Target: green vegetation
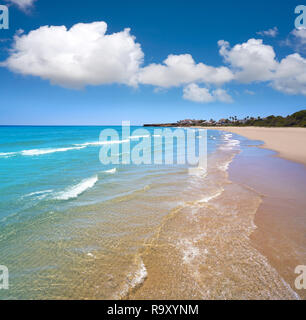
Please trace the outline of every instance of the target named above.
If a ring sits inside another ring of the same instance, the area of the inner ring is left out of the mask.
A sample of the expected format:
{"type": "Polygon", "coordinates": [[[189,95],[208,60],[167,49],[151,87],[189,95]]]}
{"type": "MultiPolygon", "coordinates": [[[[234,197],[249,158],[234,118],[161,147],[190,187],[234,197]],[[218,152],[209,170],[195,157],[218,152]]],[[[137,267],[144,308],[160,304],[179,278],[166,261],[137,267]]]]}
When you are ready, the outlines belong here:
{"type": "Polygon", "coordinates": [[[205,127],[210,126],[247,126],[270,127],[306,127],[306,110],[302,110],[286,117],[272,115],[264,118],[258,117],[257,118],[251,117],[247,117],[243,119],[239,119],[235,116],[230,117],[227,119],[220,119],[218,122],[213,119],[207,120],[197,120],[187,119],[179,121],[175,123],[155,124],[146,124],[143,126],[151,126],[166,127],[164,126],[180,127],[201,126],[205,127]]]}
{"type": "Polygon", "coordinates": [[[259,116],[257,119],[253,118],[249,118],[244,120],[243,123],[239,123],[239,125],[250,126],[257,126],[278,127],[306,127],[306,110],[302,110],[286,117],[272,115],[262,119],[259,116]]]}
{"type": "Polygon", "coordinates": [[[306,127],[306,110],[302,110],[286,117],[272,115],[264,118],[258,117],[257,118],[251,117],[247,117],[243,119],[239,119],[235,116],[227,119],[220,119],[218,122],[212,119],[208,120],[194,120],[188,119],[179,121],[175,124],[171,125],[182,126],[188,126],[186,127],[193,126],[248,126],[271,127],[306,127]]]}

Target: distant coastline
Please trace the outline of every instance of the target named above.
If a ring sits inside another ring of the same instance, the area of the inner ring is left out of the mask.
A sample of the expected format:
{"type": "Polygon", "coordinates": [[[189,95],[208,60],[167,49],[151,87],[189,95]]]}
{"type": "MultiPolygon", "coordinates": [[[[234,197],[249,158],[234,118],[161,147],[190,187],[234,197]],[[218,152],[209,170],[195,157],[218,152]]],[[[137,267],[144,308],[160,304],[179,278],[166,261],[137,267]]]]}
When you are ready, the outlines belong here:
{"type": "Polygon", "coordinates": [[[181,120],[175,123],[146,124],[142,125],[145,127],[190,127],[194,126],[207,127],[216,127],[220,126],[233,127],[231,126],[240,127],[298,127],[306,127],[306,110],[302,110],[285,117],[272,115],[264,118],[258,117],[257,118],[251,117],[246,117],[243,119],[238,119],[237,116],[230,117],[225,119],[221,119],[217,121],[213,119],[207,120],[201,120],[189,119],[181,120]]]}

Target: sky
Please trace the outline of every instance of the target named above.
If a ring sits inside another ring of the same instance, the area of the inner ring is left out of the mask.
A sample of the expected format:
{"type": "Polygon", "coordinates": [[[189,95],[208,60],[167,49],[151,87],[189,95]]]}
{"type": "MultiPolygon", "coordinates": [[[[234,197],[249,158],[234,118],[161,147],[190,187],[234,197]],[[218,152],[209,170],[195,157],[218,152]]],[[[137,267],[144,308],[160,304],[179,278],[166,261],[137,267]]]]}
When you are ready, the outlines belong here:
{"type": "Polygon", "coordinates": [[[119,1],[89,0],[85,1],[67,0],[0,0],[0,5],[6,5],[9,10],[9,30],[0,29],[0,125],[120,125],[121,121],[128,120],[133,124],[176,122],[183,119],[218,119],[233,116],[243,118],[247,116],[264,117],[272,114],[284,116],[306,108],[306,28],[295,28],[296,6],[305,4],[300,0],[216,1],[192,0],[119,1]]]}

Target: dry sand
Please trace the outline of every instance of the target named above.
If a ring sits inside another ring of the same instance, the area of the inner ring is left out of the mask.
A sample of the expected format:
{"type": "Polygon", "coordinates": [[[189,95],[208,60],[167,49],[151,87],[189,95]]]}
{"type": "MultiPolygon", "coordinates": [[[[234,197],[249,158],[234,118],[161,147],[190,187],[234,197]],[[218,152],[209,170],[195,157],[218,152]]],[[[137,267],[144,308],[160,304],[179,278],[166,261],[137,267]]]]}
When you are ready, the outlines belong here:
{"type": "Polygon", "coordinates": [[[207,129],[217,129],[238,134],[246,137],[252,140],[259,140],[265,143],[261,146],[264,148],[271,149],[277,152],[280,157],[306,165],[306,128],[277,128],[255,127],[207,127],[207,129]]]}

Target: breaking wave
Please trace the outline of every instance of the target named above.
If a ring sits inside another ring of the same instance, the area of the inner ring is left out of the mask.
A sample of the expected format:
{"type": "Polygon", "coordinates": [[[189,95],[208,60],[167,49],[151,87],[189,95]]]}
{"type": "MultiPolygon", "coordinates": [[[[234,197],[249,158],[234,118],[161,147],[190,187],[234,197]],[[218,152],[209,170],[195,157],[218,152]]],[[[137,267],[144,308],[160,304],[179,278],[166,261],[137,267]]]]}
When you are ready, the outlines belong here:
{"type": "Polygon", "coordinates": [[[91,188],[95,185],[98,180],[98,176],[96,174],[96,176],[86,179],[85,179],[78,184],[70,187],[64,191],[59,193],[58,194],[55,198],[57,200],[67,200],[71,199],[76,198],[81,194],[87,190],[91,188]]]}

